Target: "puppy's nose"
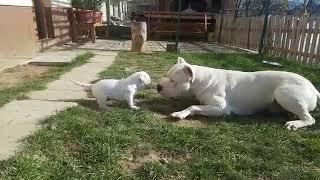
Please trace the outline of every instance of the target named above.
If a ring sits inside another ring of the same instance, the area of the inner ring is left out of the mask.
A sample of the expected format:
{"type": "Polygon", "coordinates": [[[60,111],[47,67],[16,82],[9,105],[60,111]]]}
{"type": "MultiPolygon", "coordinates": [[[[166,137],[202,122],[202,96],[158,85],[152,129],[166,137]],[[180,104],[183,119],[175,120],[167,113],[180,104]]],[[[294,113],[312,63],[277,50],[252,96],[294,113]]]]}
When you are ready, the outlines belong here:
{"type": "Polygon", "coordinates": [[[159,92],[164,88],[162,86],[158,84],[157,87],[157,91],[159,92]]]}

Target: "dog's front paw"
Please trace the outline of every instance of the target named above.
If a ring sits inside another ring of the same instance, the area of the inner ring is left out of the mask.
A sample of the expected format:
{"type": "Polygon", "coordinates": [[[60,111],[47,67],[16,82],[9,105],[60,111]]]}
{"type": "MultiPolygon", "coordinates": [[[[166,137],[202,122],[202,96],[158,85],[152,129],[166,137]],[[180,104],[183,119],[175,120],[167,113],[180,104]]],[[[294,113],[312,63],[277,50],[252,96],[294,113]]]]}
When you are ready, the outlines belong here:
{"type": "Polygon", "coordinates": [[[297,121],[290,121],[286,122],[285,127],[289,130],[297,130],[297,129],[305,126],[305,122],[300,120],[295,120],[297,121]]]}
{"type": "Polygon", "coordinates": [[[181,120],[182,119],[184,119],[190,115],[190,112],[187,110],[182,110],[184,111],[175,112],[170,115],[172,117],[177,118],[181,120]]]}
{"type": "Polygon", "coordinates": [[[130,108],[134,110],[139,110],[141,108],[137,106],[131,106],[130,108]]]}

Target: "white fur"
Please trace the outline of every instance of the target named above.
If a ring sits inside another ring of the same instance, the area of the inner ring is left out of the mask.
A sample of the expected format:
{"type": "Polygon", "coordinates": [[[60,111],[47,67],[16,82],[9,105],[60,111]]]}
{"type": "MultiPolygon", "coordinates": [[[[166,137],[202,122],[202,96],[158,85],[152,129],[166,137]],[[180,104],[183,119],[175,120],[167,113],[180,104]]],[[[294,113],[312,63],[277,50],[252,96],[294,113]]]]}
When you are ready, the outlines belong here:
{"type": "Polygon", "coordinates": [[[169,97],[176,97],[186,93],[191,93],[200,101],[202,105],[191,106],[183,111],[171,113],[171,116],[176,118],[183,119],[190,115],[218,116],[229,115],[232,113],[240,115],[249,115],[260,111],[267,108],[275,101],[279,104],[286,110],[295,114],[299,117],[299,120],[286,122],[286,128],[294,130],[303,127],[315,124],[315,119],[311,116],[309,112],[315,109],[316,105],[320,102],[320,95],[310,81],[299,75],[294,73],[279,71],[267,71],[245,72],[212,68],[188,64],[184,59],[179,57],[177,63],[169,71],[166,77],[162,78],[158,86],[161,87],[159,92],[162,96],[169,97]]]}
{"type": "Polygon", "coordinates": [[[131,75],[125,79],[118,80],[116,79],[107,79],[101,80],[93,84],[79,83],[81,82],[73,81],[73,82],[80,86],[82,86],[86,91],[91,90],[94,97],[96,98],[100,108],[103,109],[107,109],[107,100],[127,101],[129,107],[138,111],[139,107],[135,106],[134,101],[134,96],[137,91],[141,89],[147,85],[151,83],[151,81],[150,77],[146,72],[142,71],[141,72],[137,72],[131,75]]]}

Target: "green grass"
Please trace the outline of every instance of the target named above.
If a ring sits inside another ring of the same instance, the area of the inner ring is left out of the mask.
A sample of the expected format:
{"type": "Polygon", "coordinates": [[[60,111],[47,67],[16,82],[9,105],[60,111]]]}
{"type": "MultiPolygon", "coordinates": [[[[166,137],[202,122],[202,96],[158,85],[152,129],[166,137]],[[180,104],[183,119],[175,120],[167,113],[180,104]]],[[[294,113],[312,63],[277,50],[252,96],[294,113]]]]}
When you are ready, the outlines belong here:
{"type": "MultiPolygon", "coordinates": [[[[260,115],[241,117],[230,117],[214,118],[192,117],[183,122],[190,123],[198,121],[203,125],[198,127],[178,126],[179,123],[165,117],[170,113],[182,109],[194,103],[194,100],[169,100],[161,97],[154,91],[156,82],[176,61],[177,55],[173,54],[159,53],[147,55],[140,55],[132,53],[120,53],[115,63],[106,71],[100,74],[102,78],[120,78],[128,75],[135,71],[144,70],[150,74],[154,82],[151,88],[138,94],[139,104],[143,109],[139,111],[128,110],[124,104],[114,107],[113,111],[105,112],[98,111],[93,101],[80,102],[80,106],[69,109],[43,122],[44,128],[27,138],[21,151],[14,157],[8,160],[0,162],[0,177],[18,179],[145,179],[216,179],[220,178],[231,179],[316,179],[320,177],[320,140],[319,121],[315,126],[295,131],[288,131],[283,126],[285,121],[295,117],[286,115],[274,117],[265,117],[260,115]],[[161,158],[167,159],[169,163],[164,163],[161,158]]],[[[236,69],[248,71],[272,69],[264,65],[260,61],[271,59],[254,55],[224,54],[199,54],[193,53],[180,55],[191,63],[218,68],[236,69]]],[[[320,84],[320,72],[291,62],[279,60],[285,66],[281,70],[293,71],[303,75],[312,81],[316,85],[320,84]]],[[[313,114],[316,119],[320,119],[320,115],[316,110],[313,114]]]]}
{"type": "Polygon", "coordinates": [[[63,65],[64,66],[59,66],[50,70],[42,75],[36,78],[30,79],[32,80],[25,81],[13,87],[2,89],[0,91],[0,107],[4,105],[4,104],[16,99],[25,99],[26,97],[26,93],[31,91],[34,90],[38,90],[45,89],[48,82],[52,81],[58,78],[59,76],[75,67],[84,64],[86,61],[94,55],[91,53],[86,53],[77,57],[69,64],[63,65]]]}

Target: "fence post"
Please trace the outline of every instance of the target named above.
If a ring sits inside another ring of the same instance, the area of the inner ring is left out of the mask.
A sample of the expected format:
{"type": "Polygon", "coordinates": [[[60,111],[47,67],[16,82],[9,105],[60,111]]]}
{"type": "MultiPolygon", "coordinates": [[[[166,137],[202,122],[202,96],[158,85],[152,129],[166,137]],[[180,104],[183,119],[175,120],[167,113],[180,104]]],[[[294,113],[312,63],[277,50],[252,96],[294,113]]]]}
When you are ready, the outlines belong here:
{"type": "Polygon", "coordinates": [[[178,13],[177,17],[176,32],[176,43],[175,41],[176,48],[176,52],[179,52],[180,51],[179,47],[179,43],[180,29],[180,23],[181,7],[181,0],[178,0],[178,13]]]}
{"type": "Polygon", "coordinates": [[[252,21],[252,17],[251,15],[249,22],[248,34],[247,39],[247,49],[250,49],[250,39],[251,31],[252,21]]]}
{"type": "Polygon", "coordinates": [[[264,21],[263,30],[261,36],[259,47],[259,51],[258,49],[259,54],[263,53],[264,46],[264,42],[266,37],[267,31],[269,12],[270,4],[270,0],[266,0],[264,1],[265,13],[264,21]]]}
{"type": "Polygon", "coordinates": [[[219,35],[218,42],[221,43],[221,34],[222,28],[224,17],[224,8],[225,4],[224,6],[225,2],[226,1],[223,1],[222,6],[222,11],[220,23],[219,31],[219,35]]]}

